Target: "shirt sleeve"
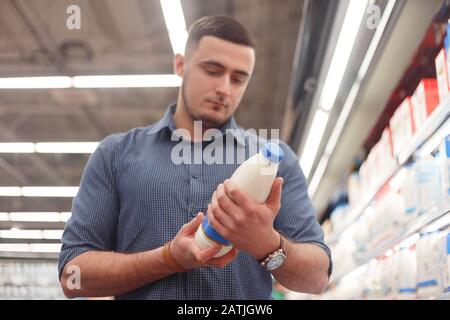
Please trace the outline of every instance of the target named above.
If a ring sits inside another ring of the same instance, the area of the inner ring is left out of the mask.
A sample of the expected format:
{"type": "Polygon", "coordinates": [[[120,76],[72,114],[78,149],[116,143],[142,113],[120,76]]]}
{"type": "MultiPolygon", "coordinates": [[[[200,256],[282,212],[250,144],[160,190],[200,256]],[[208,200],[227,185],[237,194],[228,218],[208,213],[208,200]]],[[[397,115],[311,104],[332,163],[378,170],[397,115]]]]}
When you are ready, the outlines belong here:
{"type": "Polygon", "coordinates": [[[280,165],[279,172],[279,176],[283,177],[284,181],[282,189],[281,208],[274,223],[275,228],[279,230],[285,236],[291,240],[298,243],[310,243],[318,246],[324,250],[329,258],[329,264],[328,275],[331,276],[332,268],[331,251],[324,241],[324,234],[318,222],[314,208],[308,194],[308,188],[305,177],[302,171],[297,158],[293,151],[285,143],[279,143],[286,155],[285,159],[280,165]]]}
{"type": "Polygon", "coordinates": [[[62,246],[59,258],[58,269],[60,278],[65,266],[68,262],[84,252],[91,251],[113,251],[115,244],[116,228],[119,209],[119,199],[113,174],[112,165],[111,139],[107,138],[102,142],[90,157],[83,172],[78,192],[74,199],[72,207],[72,215],[66,224],[62,239],[62,246]]]}

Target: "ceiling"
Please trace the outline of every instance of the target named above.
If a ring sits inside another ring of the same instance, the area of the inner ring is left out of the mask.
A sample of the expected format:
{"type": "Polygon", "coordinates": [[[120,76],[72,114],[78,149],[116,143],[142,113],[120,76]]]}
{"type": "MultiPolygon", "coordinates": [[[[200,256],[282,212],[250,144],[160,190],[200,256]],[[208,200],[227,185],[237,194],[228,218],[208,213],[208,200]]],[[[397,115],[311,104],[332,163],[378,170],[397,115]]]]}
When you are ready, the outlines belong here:
{"type": "MultiPolygon", "coordinates": [[[[172,73],[172,49],[159,0],[32,0],[2,0],[0,4],[0,77],[23,76],[76,75],[164,74],[172,73]],[[81,10],[81,30],[66,29],[66,7],[78,4],[81,10]]],[[[246,25],[256,40],[256,65],[254,74],[236,115],[237,120],[244,128],[263,129],[281,129],[283,139],[290,143],[295,152],[299,150],[311,120],[314,97],[319,87],[327,60],[331,59],[330,41],[336,40],[336,25],[343,12],[347,0],[181,0],[187,26],[203,15],[225,15],[235,18],[246,25]],[[303,83],[309,79],[316,83],[308,88],[303,83]]],[[[40,89],[0,90],[0,142],[99,141],[108,135],[156,122],[163,114],[168,104],[176,100],[178,88],[72,89],[40,89]]],[[[346,184],[345,178],[354,158],[361,153],[363,143],[383,109],[390,94],[403,73],[433,15],[443,1],[437,0],[398,0],[402,5],[383,42],[383,49],[376,55],[362,86],[352,112],[313,199],[317,212],[321,214],[338,187],[346,184]]],[[[78,186],[89,154],[0,154],[0,186],[78,186]]],[[[0,197],[0,212],[66,212],[71,210],[72,198],[14,197],[0,197]]],[[[353,51],[349,70],[337,100],[343,103],[352,83],[351,73],[356,73],[365,51],[361,49],[353,51]]],[[[22,223],[17,225],[0,221],[0,230],[15,227],[27,229],[62,229],[65,223],[22,223]]],[[[318,151],[321,155],[341,109],[337,106],[318,151]]],[[[360,34],[359,42],[367,47],[370,38],[360,34]]],[[[387,0],[377,0],[377,3],[385,4],[387,0]]]]}
{"type": "MultiPolygon", "coordinates": [[[[55,1],[49,0],[15,1],[0,1],[0,77],[20,76],[116,74],[172,74],[172,51],[159,0],[137,0],[55,1]],[[81,10],[81,30],[70,30],[65,27],[67,17],[66,8],[73,4],[79,5],[81,10]]],[[[133,127],[146,126],[158,120],[163,114],[168,104],[176,100],[177,88],[122,88],[118,89],[20,89],[0,91],[0,142],[39,141],[99,141],[109,134],[126,131],[133,127]]],[[[253,0],[241,1],[217,0],[213,1],[195,0],[181,0],[187,26],[200,17],[206,15],[226,15],[236,18],[248,27],[257,42],[255,72],[236,115],[238,122],[246,128],[280,128],[285,105],[303,2],[296,0],[253,0]]],[[[0,186],[77,186],[89,155],[40,154],[0,154],[0,186]]],[[[3,196],[0,200],[0,211],[70,211],[71,199],[7,198],[3,196]]]]}
{"type": "MultiPolygon", "coordinates": [[[[0,77],[75,75],[166,74],[172,73],[173,53],[159,0],[57,0],[1,0],[0,5],[0,77]],[[66,27],[67,7],[74,4],[81,8],[81,30],[70,30],[66,27]]],[[[23,142],[98,141],[111,134],[154,123],[161,117],[170,103],[176,100],[178,88],[145,88],[77,89],[0,89],[0,142],[23,142]]],[[[213,0],[181,0],[187,26],[200,17],[207,15],[225,15],[235,18],[246,25],[256,40],[256,63],[254,75],[236,114],[237,122],[245,128],[268,129],[281,128],[304,0],[213,0]]],[[[78,186],[89,154],[0,154],[0,186],[78,186]]],[[[67,212],[71,210],[72,198],[19,197],[0,197],[0,212],[67,212]]],[[[0,229],[62,229],[65,223],[20,223],[0,222],[0,229]]],[[[24,242],[16,239],[2,239],[0,242],[24,242]]]]}

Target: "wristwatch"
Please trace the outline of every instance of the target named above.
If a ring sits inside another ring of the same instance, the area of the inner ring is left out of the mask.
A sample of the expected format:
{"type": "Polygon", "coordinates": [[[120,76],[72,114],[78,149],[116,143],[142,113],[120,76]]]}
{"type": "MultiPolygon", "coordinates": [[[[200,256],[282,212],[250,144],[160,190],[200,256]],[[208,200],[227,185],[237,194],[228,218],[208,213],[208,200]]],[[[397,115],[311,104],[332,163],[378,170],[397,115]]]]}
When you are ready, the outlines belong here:
{"type": "Polygon", "coordinates": [[[287,257],[287,255],[285,249],[285,245],[283,236],[280,233],[280,248],[278,249],[274,252],[268,255],[265,259],[261,260],[260,261],[261,266],[270,272],[282,266],[287,257]]]}

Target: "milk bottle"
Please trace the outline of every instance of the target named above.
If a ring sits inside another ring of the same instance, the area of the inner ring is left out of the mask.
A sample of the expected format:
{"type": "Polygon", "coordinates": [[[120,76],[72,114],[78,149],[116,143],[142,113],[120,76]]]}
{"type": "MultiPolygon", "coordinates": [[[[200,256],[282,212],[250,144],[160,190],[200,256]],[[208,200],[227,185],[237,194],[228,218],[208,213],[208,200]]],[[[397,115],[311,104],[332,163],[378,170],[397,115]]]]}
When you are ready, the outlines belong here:
{"type": "MultiPolygon", "coordinates": [[[[235,171],[230,179],[242,190],[252,198],[256,202],[261,203],[265,202],[269,194],[277,173],[279,164],[284,158],[284,152],[276,143],[266,143],[259,152],[242,163],[235,171]]],[[[196,244],[199,248],[204,249],[216,243],[221,244],[221,250],[213,257],[221,257],[231,250],[232,246],[229,241],[225,239],[210,225],[206,216],[196,232],[195,237],[196,244]]]]}

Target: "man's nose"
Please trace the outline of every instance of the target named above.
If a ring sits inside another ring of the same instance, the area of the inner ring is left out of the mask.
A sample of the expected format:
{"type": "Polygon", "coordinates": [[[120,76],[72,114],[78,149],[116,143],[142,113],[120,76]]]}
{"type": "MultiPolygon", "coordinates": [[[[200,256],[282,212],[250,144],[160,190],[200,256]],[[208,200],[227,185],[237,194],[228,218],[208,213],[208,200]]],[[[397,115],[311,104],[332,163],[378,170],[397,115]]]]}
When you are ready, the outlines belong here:
{"type": "Polygon", "coordinates": [[[223,76],[218,79],[218,82],[216,86],[216,93],[222,96],[229,96],[230,94],[230,80],[228,76],[223,76]]]}

